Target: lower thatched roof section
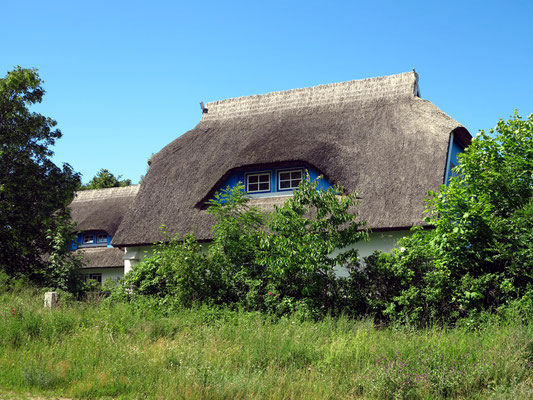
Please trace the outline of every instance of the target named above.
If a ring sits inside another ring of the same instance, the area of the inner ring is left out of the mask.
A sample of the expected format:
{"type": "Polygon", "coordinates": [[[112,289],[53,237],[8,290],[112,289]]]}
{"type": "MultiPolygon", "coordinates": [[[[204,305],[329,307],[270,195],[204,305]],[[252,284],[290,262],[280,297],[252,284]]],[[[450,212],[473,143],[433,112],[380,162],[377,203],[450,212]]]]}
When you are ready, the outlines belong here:
{"type": "Polygon", "coordinates": [[[101,230],[106,231],[109,235],[113,236],[121,222],[124,215],[129,208],[139,189],[139,185],[131,185],[133,186],[90,190],[78,191],[69,207],[71,212],[72,219],[76,224],[76,231],[101,230]]]}
{"type": "Polygon", "coordinates": [[[372,229],[400,229],[423,223],[424,200],[428,190],[436,190],[444,181],[451,132],[466,145],[471,138],[467,130],[431,103],[417,97],[417,79],[413,72],[384,79],[372,80],[371,85],[365,80],[251,97],[207,104],[208,111],[197,126],[168,145],[153,157],[142,187],[113,239],[113,245],[149,244],[165,239],[158,228],[165,223],[169,234],[195,232],[198,239],[207,240],[212,237],[210,230],[213,221],[200,206],[223,182],[229,171],[246,167],[259,167],[291,162],[312,166],[325,175],[331,183],[339,182],[350,192],[357,191],[360,199],[359,215],[372,229]]]}
{"type": "Polygon", "coordinates": [[[118,248],[96,247],[94,248],[88,248],[76,250],[76,253],[84,255],[82,259],[83,264],[82,268],[112,268],[123,267],[124,263],[123,259],[124,255],[124,251],[118,248]]]}

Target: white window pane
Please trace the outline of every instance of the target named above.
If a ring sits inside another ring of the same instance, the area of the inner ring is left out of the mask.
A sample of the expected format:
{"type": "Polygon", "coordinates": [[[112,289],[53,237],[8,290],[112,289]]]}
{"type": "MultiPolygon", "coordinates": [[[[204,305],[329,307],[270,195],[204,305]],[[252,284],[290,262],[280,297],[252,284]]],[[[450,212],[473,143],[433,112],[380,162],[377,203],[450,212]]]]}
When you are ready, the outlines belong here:
{"type": "Polygon", "coordinates": [[[90,244],[94,243],[94,235],[84,235],[83,239],[83,243],[86,244],[90,244]]]}
{"type": "Polygon", "coordinates": [[[284,173],[280,173],[280,181],[283,180],[289,180],[290,178],[290,173],[286,172],[282,172],[284,173]]]}
{"type": "Polygon", "coordinates": [[[291,187],[293,188],[297,188],[301,181],[302,180],[293,180],[291,183],[291,187]]]}
{"type": "Polygon", "coordinates": [[[289,189],[290,187],[290,182],[288,181],[280,181],[280,188],[283,189],[289,189]]]}
{"type": "Polygon", "coordinates": [[[301,171],[296,171],[291,173],[291,178],[294,179],[301,179],[301,171]]]}
{"type": "Polygon", "coordinates": [[[262,173],[260,174],[248,175],[247,180],[248,184],[247,187],[247,191],[250,192],[266,191],[270,191],[270,187],[271,175],[270,173],[262,173]]]}

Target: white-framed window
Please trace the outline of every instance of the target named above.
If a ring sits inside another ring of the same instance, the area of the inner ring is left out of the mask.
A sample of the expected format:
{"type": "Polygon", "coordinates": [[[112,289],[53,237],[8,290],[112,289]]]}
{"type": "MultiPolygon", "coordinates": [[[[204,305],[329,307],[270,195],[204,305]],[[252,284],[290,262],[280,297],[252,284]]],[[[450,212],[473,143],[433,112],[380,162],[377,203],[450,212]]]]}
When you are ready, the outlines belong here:
{"type": "Polygon", "coordinates": [[[84,234],[83,237],[83,245],[88,245],[93,244],[95,243],[94,238],[94,234],[84,234]]]}
{"type": "Polygon", "coordinates": [[[248,193],[269,192],[271,191],[271,172],[262,172],[260,173],[246,174],[246,190],[248,193]]]}
{"type": "Polygon", "coordinates": [[[102,282],[102,274],[100,273],[94,273],[86,275],[86,279],[89,280],[94,280],[99,283],[101,284],[102,282]]]}
{"type": "Polygon", "coordinates": [[[97,238],[96,241],[99,244],[107,244],[107,234],[103,233],[101,233],[96,235],[97,238]]]}
{"type": "Polygon", "coordinates": [[[302,180],[303,178],[303,169],[298,169],[296,170],[286,170],[278,171],[278,191],[291,190],[296,189],[302,180]]]}
{"type": "Polygon", "coordinates": [[[78,247],[98,247],[107,246],[108,242],[108,234],[104,231],[88,231],[78,234],[77,241],[78,247]]]}

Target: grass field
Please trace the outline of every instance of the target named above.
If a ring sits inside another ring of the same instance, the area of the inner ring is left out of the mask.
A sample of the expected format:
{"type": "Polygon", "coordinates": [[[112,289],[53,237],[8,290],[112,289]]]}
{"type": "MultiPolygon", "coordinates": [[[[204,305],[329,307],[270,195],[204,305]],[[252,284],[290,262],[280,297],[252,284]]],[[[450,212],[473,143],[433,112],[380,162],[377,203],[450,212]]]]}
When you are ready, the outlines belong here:
{"type": "Polygon", "coordinates": [[[419,330],[406,327],[375,328],[371,320],[327,319],[317,322],[288,319],[274,320],[261,314],[203,308],[177,311],[169,315],[145,305],[80,303],[62,304],[58,309],[46,310],[42,308],[43,294],[35,291],[22,290],[0,295],[0,398],[122,398],[201,399],[338,399],[361,398],[376,399],[415,398],[533,399],[533,323],[515,321],[493,322],[450,329],[434,328],[419,330]]]}

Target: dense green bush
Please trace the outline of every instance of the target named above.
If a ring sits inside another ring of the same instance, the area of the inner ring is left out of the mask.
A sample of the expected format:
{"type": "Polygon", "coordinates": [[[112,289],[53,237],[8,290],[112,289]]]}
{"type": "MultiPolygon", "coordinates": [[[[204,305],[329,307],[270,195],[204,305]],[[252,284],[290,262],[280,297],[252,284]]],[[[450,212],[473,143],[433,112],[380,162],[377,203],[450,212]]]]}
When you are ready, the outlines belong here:
{"type": "Polygon", "coordinates": [[[125,285],[115,292],[115,296],[132,297],[143,295],[153,296],[163,303],[184,306],[200,303],[222,304],[242,307],[248,310],[258,310],[269,311],[279,315],[296,312],[306,316],[318,316],[330,312],[341,313],[351,298],[342,279],[337,276],[335,269],[341,266],[348,268],[358,266],[357,250],[349,246],[366,237],[366,232],[361,230],[363,224],[356,221],[357,215],[352,208],[356,205],[355,194],[338,195],[344,191],[341,186],[322,191],[317,190],[318,181],[312,182],[308,178],[284,205],[268,215],[249,205],[241,185],[218,192],[210,203],[208,212],[216,218],[213,228],[214,241],[204,251],[193,235],[171,238],[165,243],[157,244],[154,256],[145,260],[135,267],[125,280],[125,285]],[[333,250],[345,248],[335,256],[333,250]]]}
{"type": "Polygon", "coordinates": [[[367,238],[367,233],[363,228],[365,224],[358,221],[355,209],[357,205],[356,194],[344,194],[344,189],[340,186],[321,191],[317,190],[318,182],[307,179],[289,199],[268,218],[266,224],[268,233],[263,236],[260,248],[259,263],[264,266],[268,287],[267,307],[274,312],[289,312],[298,311],[304,315],[315,316],[331,313],[340,314],[354,297],[346,289],[345,280],[339,277],[337,268],[359,270],[358,250],[352,245],[367,238]]]}
{"type": "Polygon", "coordinates": [[[460,164],[456,169],[457,176],[452,178],[448,186],[442,186],[439,192],[430,193],[428,222],[434,226],[433,230],[417,230],[413,236],[402,239],[392,254],[377,254],[368,260],[367,275],[372,278],[363,283],[375,290],[368,298],[375,312],[393,319],[427,321],[435,319],[453,321],[459,318],[476,316],[486,310],[503,310],[516,300],[529,308],[533,294],[533,114],[526,121],[516,114],[506,122],[500,120],[490,136],[481,131],[478,136],[460,157],[460,164]]]}
{"type": "Polygon", "coordinates": [[[213,242],[209,247],[208,255],[209,261],[209,267],[219,271],[219,299],[225,304],[239,304],[247,310],[263,309],[266,283],[264,279],[264,270],[259,261],[261,254],[261,241],[264,234],[263,228],[265,223],[266,214],[248,204],[249,198],[245,195],[243,185],[238,185],[233,188],[227,188],[217,193],[209,203],[208,213],[214,216],[215,223],[212,229],[214,238],[213,242]]]}
{"type": "Polygon", "coordinates": [[[210,245],[200,244],[192,233],[181,237],[168,237],[166,242],[157,243],[153,256],[145,259],[130,272],[125,278],[124,284],[116,289],[113,294],[113,298],[134,298],[140,296],[152,296],[161,304],[180,307],[203,303],[214,304],[240,304],[249,309],[257,309],[260,303],[256,298],[261,281],[256,275],[261,272],[256,260],[264,217],[257,209],[247,205],[248,199],[242,194],[242,187],[224,190],[216,194],[208,212],[214,216],[216,223],[213,228],[214,240],[210,245]]]}
{"type": "Polygon", "coordinates": [[[153,257],[147,258],[128,274],[124,285],[117,287],[114,295],[120,297],[127,297],[131,294],[135,296],[151,296],[157,299],[162,303],[189,306],[196,302],[202,302],[212,299],[213,295],[212,289],[219,280],[215,270],[209,268],[206,255],[201,253],[200,246],[193,234],[189,234],[180,239],[179,237],[169,238],[168,242],[157,244],[153,257]]]}

